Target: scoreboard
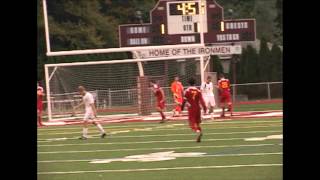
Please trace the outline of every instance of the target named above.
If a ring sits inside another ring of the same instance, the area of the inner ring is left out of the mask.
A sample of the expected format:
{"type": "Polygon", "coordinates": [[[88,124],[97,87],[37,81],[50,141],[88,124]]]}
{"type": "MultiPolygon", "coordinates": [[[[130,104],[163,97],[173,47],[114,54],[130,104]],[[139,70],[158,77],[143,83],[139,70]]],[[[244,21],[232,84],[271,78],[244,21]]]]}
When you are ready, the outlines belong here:
{"type": "Polygon", "coordinates": [[[159,0],[155,6],[150,12],[150,23],[119,25],[119,43],[120,47],[148,46],[159,45],[165,45],[188,44],[200,43],[200,34],[202,31],[205,44],[230,43],[235,42],[252,41],[256,41],[256,24],[255,19],[239,19],[225,20],[223,16],[224,12],[223,8],[214,0],[159,0]]]}

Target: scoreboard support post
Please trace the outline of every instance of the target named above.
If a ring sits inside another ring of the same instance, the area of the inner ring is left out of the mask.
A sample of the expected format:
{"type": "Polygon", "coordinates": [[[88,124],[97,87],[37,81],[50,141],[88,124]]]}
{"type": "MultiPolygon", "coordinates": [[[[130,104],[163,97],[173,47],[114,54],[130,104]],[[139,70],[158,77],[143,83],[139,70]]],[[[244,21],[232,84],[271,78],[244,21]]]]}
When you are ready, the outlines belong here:
{"type": "MultiPolygon", "coordinates": [[[[140,78],[141,77],[145,76],[144,75],[144,72],[142,63],[143,62],[139,61],[137,63],[139,71],[140,78]]],[[[136,51],[132,51],[133,57],[142,58],[138,56],[140,55],[136,52],[136,51]]]]}
{"type": "Polygon", "coordinates": [[[201,77],[201,83],[204,82],[204,56],[201,56],[200,59],[200,65],[201,69],[200,67],[201,71],[200,70],[201,77]]]}
{"type": "Polygon", "coordinates": [[[145,76],[138,76],[137,79],[138,100],[138,107],[139,115],[150,115],[153,107],[150,101],[151,98],[149,86],[149,78],[145,76]]]}

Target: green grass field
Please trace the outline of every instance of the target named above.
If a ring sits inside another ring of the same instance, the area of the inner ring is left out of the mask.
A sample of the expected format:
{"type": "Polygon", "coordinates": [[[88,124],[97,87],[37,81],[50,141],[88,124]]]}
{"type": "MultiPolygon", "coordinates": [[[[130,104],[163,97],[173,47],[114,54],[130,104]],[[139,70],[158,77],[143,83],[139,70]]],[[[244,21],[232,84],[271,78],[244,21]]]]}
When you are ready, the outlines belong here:
{"type": "Polygon", "coordinates": [[[86,141],[75,139],[81,135],[81,126],[46,127],[38,129],[38,180],[45,180],[214,180],[282,180],[282,139],[270,139],[259,141],[245,141],[246,138],[263,137],[282,134],[282,118],[262,118],[260,119],[243,119],[219,122],[211,121],[204,121],[202,125],[204,134],[202,143],[195,143],[195,136],[185,122],[168,122],[164,124],[159,124],[155,122],[145,123],[129,123],[105,124],[104,127],[110,135],[103,139],[99,138],[99,133],[95,127],[89,127],[90,138],[86,141]],[[176,153],[204,153],[200,155],[191,157],[178,157],[174,159],[162,161],[139,162],[135,160],[129,161],[122,161],[113,158],[123,158],[134,155],[146,155],[152,153],[167,152],[169,151],[176,153]],[[90,163],[92,160],[112,159],[116,161],[108,163],[90,163]]]}
{"type": "Polygon", "coordinates": [[[234,111],[258,111],[275,110],[282,110],[283,108],[283,104],[281,103],[269,103],[267,104],[243,104],[237,105],[234,107],[234,111]]]}

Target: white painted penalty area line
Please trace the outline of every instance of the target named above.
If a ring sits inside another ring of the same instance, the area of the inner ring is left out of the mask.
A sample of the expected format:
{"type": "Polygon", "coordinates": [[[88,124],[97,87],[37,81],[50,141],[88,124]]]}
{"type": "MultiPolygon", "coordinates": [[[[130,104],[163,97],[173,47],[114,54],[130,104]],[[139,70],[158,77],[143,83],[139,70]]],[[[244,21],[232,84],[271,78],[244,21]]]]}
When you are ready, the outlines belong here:
{"type": "Polygon", "coordinates": [[[114,172],[132,172],[151,171],[158,171],[177,170],[197,169],[208,169],[227,168],[232,168],[251,167],[268,167],[277,166],[281,166],[284,164],[242,164],[240,165],[235,165],[215,166],[204,166],[180,167],[164,168],[160,168],[140,169],[127,169],[109,170],[105,170],[85,171],[76,171],[56,172],[39,172],[36,174],[41,175],[60,174],[72,174],[91,173],[95,173],[114,172]]]}
{"type": "MultiPolygon", "coordinates": [[[[258,126],[240,127],[230,127],[224,128],[226,127],[220,128],[211,128],[211,130],[214,129],[245,129],[258,128],[275,127],[279,127],[279,125],[272,125],[270,126],[258,126]]],[[[174,129],[162,129],[152,130],[152,132],[155,132],[161,130],[172,130],[176,131],[181,130],[186,130],[190,128],[176,128],[174,129]]],[[[39,137],[37,143],[49,143],[53,141],[55,141],[51,139],[53,138],[49,139],[39,139],[39,137]]],[[[74,140],[79,138],[78,136],[76,137],[67,137],[69,138],[64,137],[63,136],[64,140],[74,140]]],[[[101,137],[97,135],[96,135],[92,136],[89,138],[91,139],[96,139],[101,137]]],[[[111,135],[116,134],[118,134],[118,132],[123,132],[121,131],[114,131],[110,133],[111,135]]],[[[119,136],[113,136],[113,138],[116,137],[121,137],[119,136]]],[[[92,131],[89,135],[92,135],[93,133],[92,131]]],[[[99,133],[97,132],[99,131],[95,132],[95,133],[99,133]]],[[[145,137],[147,136],[149,135],[145,135],[145,137]]],[[[155,135],[151,135],[149,136],[153,136],[155,135]]],[[[128,132],[127,130],[126,132],[128,132]]],[[[107,133],[108,135],[108,132],[107,133]]]]}
{"type": "MultiPolygon", "coordinates": [[[[113,142],[97,143],[88,143],[74,144],[76,143],[70,144],[52,144],[42,145],[38,145],[38,147],[53,147],[70,146],[80,146],[97,145],[113,145],[136,144],[144,144],[161,143],[167,143],[184,142],[192,142],[195,140],[187,139],[183,139],[181,140],[171,140],[147,141],[126,142],[117,142],[111,143],[113,142]]],[[[248,138],[253,138],[251,137],[244,137],[240,138],[225,138],[207,139],[203,140],[207,142],[210,141],[227,141],[240,140],[244,140],[248,138]]],[[[193,133],[192,135],[194,135],[193,133]]]]}
{"type": "MultiPolygon", "coordinates": [[[[179,134],[161,134],[145,135],[127,136],[112,136],[112,139],[123,138],[137,138],[156,137],[162,137],[181,136],[194,136],[194,134],[192,133],[183,133],[179,134]]],[[[279,130],[273,130],[271,131],[244,131],[236,132],[218,133],[205,133],[205,135],[224,135],[241,134],[251,134],[266,133],[283,132],[279,130]]],[[[47,140],[41,139],[43,140],[38,140],[38,143],[50,143],[53,141],[58,141],[56,140],[45,139],[47,140]]],[[[62,140],[74,140],[80,138],[78,137],[75,137],[71,138],[62,138],[64,139],[59,138],[62,140]]],[[[91,139],[100,138],[100,136],[93,136],[89,138],[91,139]]],[[[37,146],[50,146],[49,144],[40,144],[37,146]]],[[[51,146],[56,146],[60,146],[60,144],[55,144],[51,146]]],[[[69,143],[71,144],[69,145],[77,145],[75,144],[69,143]]],[[[83,143],[86,144],[93,144],[91,143],[83,143]]]]}
{"type": "MultiPolygon", "coordinates": [[[[124,133],[135,131],[169,131],[186,130],[191,128],[175,128],[174,126],[170,127],[166,127],[158,126],[159,127],[150,128],[134,129],[122,131],[119,132],[126,132],[124,133]]],[[[270,127],[280,127],[283,125],[281,124],[276,124],[274,125],[251,126],[235,126],[217,127],[213,127],[209,129],[235,129],[240,128],[242,129],[247,128],[251,128],[270,127]]],[[[42,134],[38,134],[38,136],[42,136],[59,135],[78,134],[80,134],[80,131],[76,132],[72,132],[54,133],[42,134]]],[[[89,133],[90,134],[97,133],[101,132],[97,130],[94,130],[89,133]]],[[[106,131],[111,133],[112,134],[117,133],[117,131],[110,131],[106,130],[106,131]]],[[[41,139],[42,141],[46,139],[41,139]]],[[[80,129],[79,127],[78,131],[80,129]]],[[[38,140],[40,140],[39,138],[38,140]]]]}
{"type": "Polygon", "coordinates": [[[189,149],[208,148],[215,148],[234,147],[252,147],[271,146],[275,146],[279,145],[282,146],[282,144],[244,144],[240,145],[223,145],[217,146],[219,145],[213,146],[195,146],[177,147],[173,147],[155,148],[142,148],[124,149],[106,149],[81,151],[41,151],[37,153],[40,154],[59,154],[78,153],[90,153],[103,152],[107,152],[118,151],[116,152],[123,151],[133,151],[152,150],[162,150],[173,149],[171,150],[180,149],[189,149]]]}
{"type": "MultiPolygon", "coordinates": [[[[269,153],[265,152],[267,153],[259,153],[241,154],[221,154],[207,155],[195,156],[185,157],[188,158],[192,158],[197,157],[195,158],[208,157],[225,157],[242,156],[256,156],[273,155],[281,155],[284,153],[280,152],[269,153]]],[[[103,159],[83,159],[81,160],[52,160],[42,161],[38,161],[38,163],[60,163],[77,162],[88,162],[92,161],[105,160],[103,159]]]]}
{"type": "MultiPolygon", "coordinates": [[[[282,120],[267,120],[263,121],[255,120],[247,120],[249,121],[241,120],[224,122],[226,121],[216,121],[214,120],[210,122],[204,122],[201,124],[206,124],[204,125],[211,124],[242,124],[259,123],[269,123],[278,122],[282,122],[282,120]]],[[[118,128],[131,127],[129,128],[138,127],[143,127],[150,126],[154,127],[155,126],[159,126],[159,124],[154,124],[155,122],[151,123],[145,124],[139,124],[127,125],[113,126],[105,125],[106,127],[111,128],[118,128]]],[[[38,131],[57,131],[62,130],[60,131],[67,130],[77,130],[82,127],[80,124],[78,128],[73,127],[67,128],[49,128],[51,129],[46,128],[38,129],[38,131]]],[[[175,123],[173,120],[172,123],[184,125],[186,123],[175,123]]]]}

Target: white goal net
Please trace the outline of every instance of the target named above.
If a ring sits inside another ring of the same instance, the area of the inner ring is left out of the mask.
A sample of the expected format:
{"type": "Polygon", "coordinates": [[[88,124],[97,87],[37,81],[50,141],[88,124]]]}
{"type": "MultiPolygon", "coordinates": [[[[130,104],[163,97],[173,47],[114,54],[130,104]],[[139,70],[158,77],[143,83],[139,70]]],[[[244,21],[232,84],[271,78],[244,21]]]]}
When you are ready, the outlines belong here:
{"type": "MultiPolygon", "coordinates": [[[[98,115],[123,114],[149,114],[155,110],[154,106],[155,100],[153,95],[149,87],[149,80],[155,80],[163,88],[166,97],[167,111],[171,111],[174,104],[171,91],[170,86],[175,76],[179,76],[181,81],[186,88],[189,77],[195,77],[197,85],[201,85],[201,68],[199,58],[195,58],[175,59],[165,58],[142,60],[121,60],[103,61],[89,62],[50,64],[45,65],[47,89],[47,113],[50,120],[70,118],[73,112],[73,107],[81,102],[81,97],[77,92],[77,87],[81,85],[85,87],[88,91],[92,93],[95,99],[98,115]],[[141,63],[139,68],[139,61],[141,63]]],[[[77,113],[83,113],[80,108],[77,113]]]]}

